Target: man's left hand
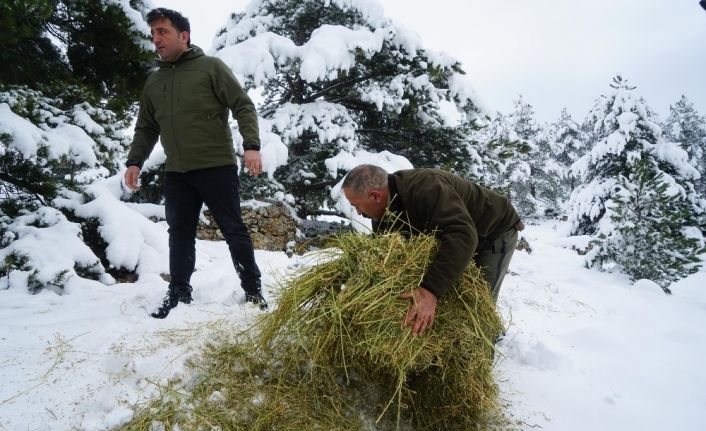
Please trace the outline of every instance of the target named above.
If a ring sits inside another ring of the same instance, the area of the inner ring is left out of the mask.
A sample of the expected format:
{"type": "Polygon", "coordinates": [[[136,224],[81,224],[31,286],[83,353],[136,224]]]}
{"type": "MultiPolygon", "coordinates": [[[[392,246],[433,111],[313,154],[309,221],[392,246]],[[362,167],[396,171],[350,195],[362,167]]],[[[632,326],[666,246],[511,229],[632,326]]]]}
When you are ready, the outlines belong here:
{"type": "Polygon", "coordinates": [[[423,287],[419,287],[410,292],[406,292],[401,295],[402,298],[407,298],[412,299],[412,303],[403,323],[404,326],[412,325],[412,332],[414,336],[422,335],[426,329],[431,327],[434,321],[437,299],[435,295],[423,287]]]}
{"type": "Polygon", "coordinates": [[[260,152],[256,150],[244,150],[244,164],[247,169],[252,176],[258,176],[262,171],[262,162],[260,152]]]}

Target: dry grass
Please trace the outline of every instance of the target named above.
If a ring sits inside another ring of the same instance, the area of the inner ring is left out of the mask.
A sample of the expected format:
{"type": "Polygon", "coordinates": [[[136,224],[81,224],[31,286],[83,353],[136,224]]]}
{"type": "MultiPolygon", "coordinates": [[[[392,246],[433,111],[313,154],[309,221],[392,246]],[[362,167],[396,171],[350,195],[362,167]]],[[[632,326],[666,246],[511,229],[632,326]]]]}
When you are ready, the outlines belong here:
{"type": "Polygon", "coordinates": [[[434,325],[423,337],[415,337],[401,325],[410,303],[399,295],[418,286],[436,250],[436,240],[430,236],[420,236],[407,240],[396,233],[371,237],[349,234],[338,237],[326,259],[283,282],[276,309],[257,323],[257,338],[251,340],[243,333],[236,342],[222,342],[210,347],[199,361],[192,364],[200,378],[182,390],[165,388],[161,399],[147,406],[124,430],[149,430],[155,420],[169,428],[177,422],[182,430],[301,430],[308,429],[343,430],[385,429],[456,430],[486,429],[497,410],[497,392],[492,376],[492,340],[502,328],[486,284],[475,267],[469,267],[459,284],[439,303],[434,325]]]}

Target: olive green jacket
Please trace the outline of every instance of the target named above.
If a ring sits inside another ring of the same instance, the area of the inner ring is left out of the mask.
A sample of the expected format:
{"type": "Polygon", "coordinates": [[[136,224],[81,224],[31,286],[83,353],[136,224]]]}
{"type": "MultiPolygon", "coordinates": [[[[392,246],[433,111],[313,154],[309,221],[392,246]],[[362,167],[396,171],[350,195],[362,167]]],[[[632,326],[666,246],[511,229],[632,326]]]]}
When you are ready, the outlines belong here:
{"type": "Polygon", "coordinates": [[[440,242],[440,247],[420,285],[441,298],[457,281],[477,251],[490,241],[494,240],[511,229],[520,221],[520,217],[507,198],[488,189],[484,188],[453,174],[438,169],[412,169],[399,171],[388,176],[388,186],[390,190],[390,203],[387,209],[394,217],[386,216],[382,221],[373,225],[375,232],[394,230],[409,234],[419,233],[434,234],[440,242]]]}
{"type": "Polygon", "coordinates": [[[159,69],[150,74],[144,87],[132,145],[128,155],[127,165],[142,166],[159,138],[167,156],[166,171],[186,172],[197,169],[229,165],[236,163],[230,127],[228,123],[229,109],[233,113],[244,141],[243,148],[259,150],[260,146],[256,111],[254,105],[240,85],[229,68],[218,58],[205,55],[200,48],[194,46],[173,63],[159,61],[159,69]]]}

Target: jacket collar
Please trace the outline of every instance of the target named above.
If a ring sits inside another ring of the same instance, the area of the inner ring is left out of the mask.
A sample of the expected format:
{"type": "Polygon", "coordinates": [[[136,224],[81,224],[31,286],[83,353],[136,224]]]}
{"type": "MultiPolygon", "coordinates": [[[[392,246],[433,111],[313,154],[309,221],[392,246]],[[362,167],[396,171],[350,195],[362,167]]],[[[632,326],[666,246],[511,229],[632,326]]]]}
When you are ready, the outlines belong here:
{"type": "Polygon", "coordinates": [[[177,66],[184,63],[188,61],[205,55],[203,51],[199,46],[193,45],[185,51],[176,61],[172,62],[162,61],[161,59],[157,59],[157,63],[159,67],[170,67],[177,66]]]}
{"type": "Polygon", "coordinates": [[[404,211],[404,208],[401,197],[399,195],[395,175],[391,174],[388,174],[389,202],[388,201],[389,210],[393,212],[400,213],[404,211]]]}

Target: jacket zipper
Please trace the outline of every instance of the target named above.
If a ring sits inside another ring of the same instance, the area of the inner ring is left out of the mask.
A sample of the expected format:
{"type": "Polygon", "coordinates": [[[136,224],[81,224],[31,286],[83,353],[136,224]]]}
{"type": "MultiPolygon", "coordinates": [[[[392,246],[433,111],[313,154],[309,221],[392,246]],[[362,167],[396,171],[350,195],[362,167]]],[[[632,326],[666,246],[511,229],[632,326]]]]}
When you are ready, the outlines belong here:
{"type": "Polygon", "coordinates": [[[182,156],[174,123],[175,107],[175,94],[176,66],[175,64],[172,64],[172,74],[171,85],[172,91],[170,104],[171,108],[170,116],[172,128],[172,134],[174,141],[175,151],[177,154],[178,163],[179,167],[179,171],[184,172],[182,156]]]}

